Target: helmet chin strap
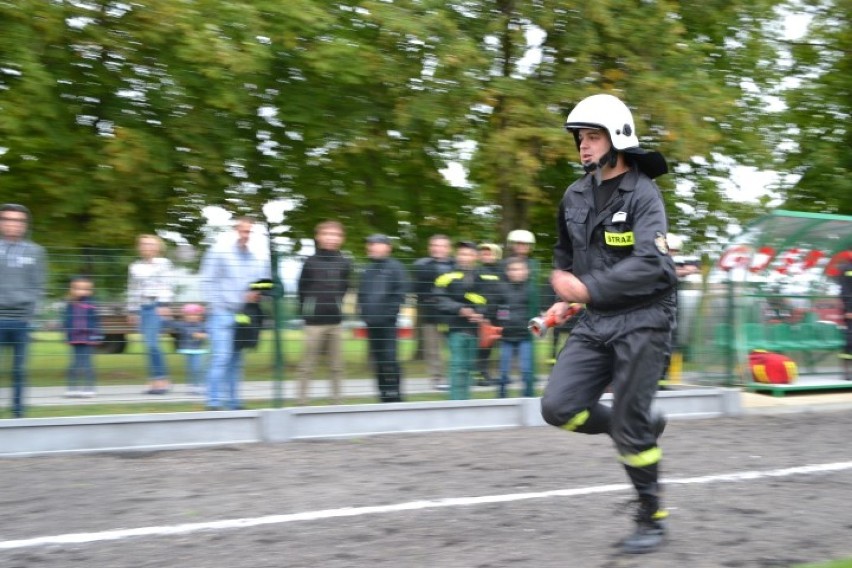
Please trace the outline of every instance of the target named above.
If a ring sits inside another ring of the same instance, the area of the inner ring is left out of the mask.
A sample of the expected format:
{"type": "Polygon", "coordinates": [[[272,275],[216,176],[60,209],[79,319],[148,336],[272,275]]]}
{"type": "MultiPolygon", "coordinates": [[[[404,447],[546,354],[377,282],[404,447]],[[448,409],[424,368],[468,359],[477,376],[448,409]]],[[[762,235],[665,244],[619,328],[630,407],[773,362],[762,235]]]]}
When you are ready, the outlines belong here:
{"type": "Polygon", "coordinates": [[[617,163],[618,154],[616,150],[611,146],[608,152],[597,162],[592,162],[581,164],[586,173],[591,173],[602,169],[607,165],[614,167],[617,163]]]}

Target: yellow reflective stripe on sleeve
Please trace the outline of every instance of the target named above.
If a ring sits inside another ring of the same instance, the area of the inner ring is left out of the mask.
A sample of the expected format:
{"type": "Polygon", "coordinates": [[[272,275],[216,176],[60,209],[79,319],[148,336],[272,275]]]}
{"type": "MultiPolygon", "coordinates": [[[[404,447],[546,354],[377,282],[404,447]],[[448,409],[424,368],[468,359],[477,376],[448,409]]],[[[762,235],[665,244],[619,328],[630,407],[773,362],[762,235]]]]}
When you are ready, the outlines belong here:
{"type": "Polygon", "coordinates": [[[482,280],[486,280],[499,281],[500,277],[496,275],[490,274],[481,274],[480,277],[482,280]]]}
{"type": "Polygon", "coordinates": [[[625,464],[632,467],[639,468],[649,466],[658,463],[662,457],[662,450],[658,447],[654,447],[637,454],[624,455],[620,456],[620,460],[625,464]]]}
{"type": "Polygon", "coordinates": [[[459,272],[448,272],[438,277],[435,282],[435,285],[439,287],[445,287],[449,285],[453,280],[463,278],[463,273],[459,272]]]}
{"type": "Polygon", "coordinates": [[[235,322],[238,324],[247,325],[251,323],[251,319],[248,315],[244,314],[236,314],[235,317],[235,322]]]}
{"type": "Polygon", "coordinates": [[[586,423],[591,413],[587,410],[584,410],[576,415],[570,420],[561,427],[569,431],[574,431],[581,426],[586,423]]]}
{"type": "Polygon", "coordinates": [[[616,233],[605,232],[604,235],[606,244],[610,246],[632,246],[635,244],[634,232],[616,233]]]}
{"type": "Polygon", "coordinates": [[[471,292],[469,292],[464,295],[464,298],[474,304],[483,305],[487,304],[486,298],[481,295],[471,292]]]}

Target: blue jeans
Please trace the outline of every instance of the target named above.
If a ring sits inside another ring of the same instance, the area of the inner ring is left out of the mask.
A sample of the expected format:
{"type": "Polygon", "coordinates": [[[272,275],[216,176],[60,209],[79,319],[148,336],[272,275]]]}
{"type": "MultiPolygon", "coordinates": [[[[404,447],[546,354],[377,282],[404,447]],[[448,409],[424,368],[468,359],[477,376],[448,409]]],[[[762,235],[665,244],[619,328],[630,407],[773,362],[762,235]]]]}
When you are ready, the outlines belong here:
{"type": "Polygon", "coordinates": [[[12,413],[14,417],[19,418],[24,416],[23,394],[26,377],[24,368],[29,340],[29,323],[22,320],[10,320],[0,320],[0,346],[10,346],[13,352],[12,367],[12,389],[13,393],[12,404],[12,413]]]}
{"type": "Polygon", "coordinates": [[[68,388],[72,390],[80,386],[86,391],[94,391],[95,387],[95,375],[92,360],[94,349],[92,345],[84,344],[72,344],[73,354],[72,363],[68,371],[68,388]]]}
{"type": "Polygon", "coordinates": [[[520,363],[519,364],[524,385],[523,397],[534,397],[534,378],[532,364],[532,341],[527,339],[525,340],[509,340],[503,339],[501,342],[500,378],[499,395],[502,399],[506,397],[506,389],[510,381],[510,375],[512,362],[516,352],[520,363]]]}
{"type": "Polygon", "coordinates": [[[468,333],[453,330],[449,335],[448,340],[450,352],[449,375],[449,399],[454,400],[466,400],[470,398],[471,376],[474,368],[478,346],[478,338],[468,333]]]}
{"type": "Polygon", "coordinates": [[[239,388],[243,370],[243,361],[242,352],[234,349],[235,315],[227,311],[214,309],[210,313],[207,320],[207,327],[211,351],[210,364],[207,377],[207,407],[213,409],[223,408],[236,409],[241,407],[239,395],[239,388]],[[220,390],[225,390],[224,397],[220,394],[220,390]],[[224,406],[222,398],[226,399],[224,406]]]}
{"type": "Polygon", "coordinates": [[[166,368],[164,355],[160,346],[160,335],[162,327],[162,322],[161,318],[157,313],[157,304],[149,304],[141,306],[140,313],[140,329],[146,349],[148,357],[149,369],[149,377],[158,379],[168,377],[168,372],[166,368]]]}
{"type": "Polygon", "coordinates": [[[201,387],[204,382],[203,372],[204,353],[186,353],[184,354],[186,366],[186,384],[195,387],[201,387]]]}

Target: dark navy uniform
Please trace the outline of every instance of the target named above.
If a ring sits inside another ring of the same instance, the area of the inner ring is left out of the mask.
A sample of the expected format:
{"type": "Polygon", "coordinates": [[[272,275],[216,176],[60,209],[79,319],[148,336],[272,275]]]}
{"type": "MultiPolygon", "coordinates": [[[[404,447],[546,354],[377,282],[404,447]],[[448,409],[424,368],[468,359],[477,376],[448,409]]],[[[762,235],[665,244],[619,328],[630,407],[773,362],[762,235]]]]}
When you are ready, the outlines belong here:
{"type": "Polygon", "coordinates": [[[849,316],[852,314],[852,262],[848,262],[841,265],[839,278],[841,287],[841,295],[846,338],[845,347],[840,356],[843,361],[844,369],[844,378],[847,380],[852,380],[852,317],[849,316]]]}
{"type": "Polygon", "coordinates": [[[640,496],[645,492],[656,494],[656,465],[661,457],[650,409],[665,362],[664,355],[670,346],[676,311],[675,297],[676,271],[666,245],[667,222],[662,198],[655,183],[634,166],[621,177],[608,200],[597,209],[595,203],[596,179],[589,173],[570,186],[563,197],[558,214],[558,240],[554,250],[554,268],[572,272],[587,288],[591,299],[555,364],[542,399],[542,415],[549,424],[573,431],[591,434],[606,433],[611,435],[621,459],[640,496]],[[612,408],[602,405],[598,400],[610,385],[614,395],[612,408]]]}

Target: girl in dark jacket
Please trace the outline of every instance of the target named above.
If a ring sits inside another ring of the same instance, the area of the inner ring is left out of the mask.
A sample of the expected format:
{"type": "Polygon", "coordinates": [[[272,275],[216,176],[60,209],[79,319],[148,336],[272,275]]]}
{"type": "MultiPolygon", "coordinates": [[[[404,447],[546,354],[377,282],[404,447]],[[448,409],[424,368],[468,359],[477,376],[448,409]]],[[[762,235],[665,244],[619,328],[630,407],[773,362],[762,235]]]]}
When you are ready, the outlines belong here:
{"type": "Polygon", "coordinates": [[[68,370],[66,397],[95,397],[95,374],[92,361],[95,346],[102,341],[100,322],[96,306],[92,300],[93,284],[89,278],[80,276],[72,279],[69,286],[69,292],[64,321],[64,327],[68,344],[72,347],[73,356],[71,365],[68,370]]]}

